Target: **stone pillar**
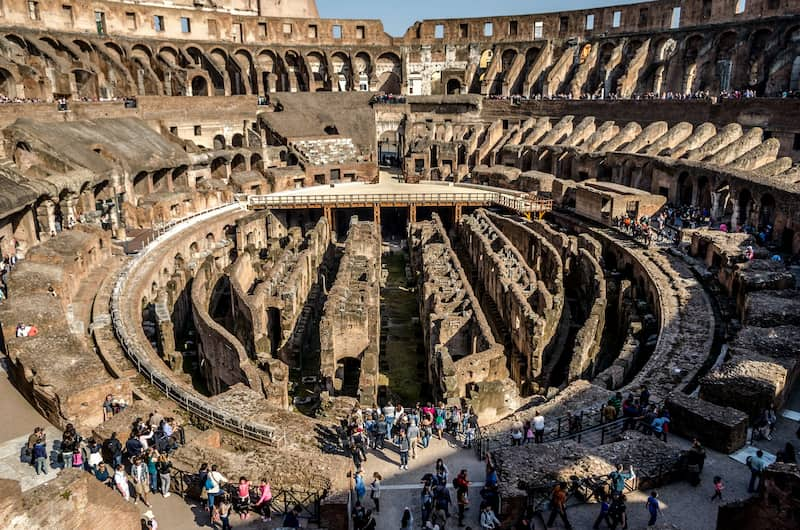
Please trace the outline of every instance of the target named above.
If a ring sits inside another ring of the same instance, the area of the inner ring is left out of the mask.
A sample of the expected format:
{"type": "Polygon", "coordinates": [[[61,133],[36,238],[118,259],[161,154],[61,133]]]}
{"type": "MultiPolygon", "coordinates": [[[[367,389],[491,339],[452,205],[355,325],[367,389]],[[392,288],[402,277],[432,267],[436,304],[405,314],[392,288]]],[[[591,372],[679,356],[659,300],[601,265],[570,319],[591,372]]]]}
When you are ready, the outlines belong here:
{"type": "Polygon", "coordinates": [[[329,206],[324,206],[323,209],[324,216],[330,227],[333,227],[333,208],[329,206]]]}
{"type": "Polygon", "coordinates": [[[409,222],[412,224],[417,222],[417,212],[416,205],[412,204],[409,207],[409,222]]]}
{"type": "Polygon", "coordinates": [[[462,205],[459,203],[457,203],[454,208],[455,208],[454,217],[454,223],[456,223],[457,224],[460,220],[462,216],[462,205]]]}
{"type": "Polygon", "coordinates": [[[734,200],[731,220],[730,227],[730,232],[736,232],[738,228],[739,208],[739,202],[737,197],[737,200],[734,200]]]}
{"type": "Polygon", "coordinates": [[[380,204],[377,204],[373,207],[374,215],[373,219],[374,221],[375,230],[380,234],[381,230],[381,209],[380,204]]]}
{"type": "Polygon", "coordinates": [[[721,193],[717,192],[711,192],[711,216],[713,220],[718,220],[722,217],[722,213],[724,213],[720,211],[720,204],[721,193]]]}
{"type": "Polygon", "coordinates": [[[39,206],[36,209],[36,216],[39,227],[39,239],[45,241],[55,234],[55,203],[51,200],[48,199],[41,202],[39,206]]]}
{"type": "Polygon", "coordinates": [[[62,229],[71,228],[77,221],[77,217],[75,208],[76,198],[74,194],[70,194],[63,198],[59,203],[62,220],[62,229]]]}

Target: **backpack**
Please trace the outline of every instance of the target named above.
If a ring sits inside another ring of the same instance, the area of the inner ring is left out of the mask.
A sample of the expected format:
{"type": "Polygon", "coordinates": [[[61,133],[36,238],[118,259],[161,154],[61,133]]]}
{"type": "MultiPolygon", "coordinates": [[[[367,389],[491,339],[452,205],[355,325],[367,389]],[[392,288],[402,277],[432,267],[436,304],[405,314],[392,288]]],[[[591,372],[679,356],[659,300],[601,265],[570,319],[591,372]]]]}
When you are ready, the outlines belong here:
{"type": "Polygon", "coordinates": [[[205,482],[204,486],[206,490],[209,490],[214,489],[215,485],[216,485],[214,481],[211,477],[212,476],[208,475],[205,482]]]}

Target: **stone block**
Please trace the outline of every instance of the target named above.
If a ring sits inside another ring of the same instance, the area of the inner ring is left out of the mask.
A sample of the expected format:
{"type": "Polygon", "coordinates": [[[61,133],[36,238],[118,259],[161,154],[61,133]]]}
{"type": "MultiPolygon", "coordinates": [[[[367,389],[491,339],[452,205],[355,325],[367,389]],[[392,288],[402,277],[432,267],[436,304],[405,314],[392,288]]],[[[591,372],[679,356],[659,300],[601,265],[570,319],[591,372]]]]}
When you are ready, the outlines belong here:
{"type": "Polygon", "coordinates": [[[728,454],[734,452],[746,443],[748,418],[744,412],[730,407],[723,407],[710,402],[694,398],[679,392],[674,392],[667,397],[666,404],[671,416],[670,427],[670,432],[688,438],[696,438],[709,448],[728,454]]]}

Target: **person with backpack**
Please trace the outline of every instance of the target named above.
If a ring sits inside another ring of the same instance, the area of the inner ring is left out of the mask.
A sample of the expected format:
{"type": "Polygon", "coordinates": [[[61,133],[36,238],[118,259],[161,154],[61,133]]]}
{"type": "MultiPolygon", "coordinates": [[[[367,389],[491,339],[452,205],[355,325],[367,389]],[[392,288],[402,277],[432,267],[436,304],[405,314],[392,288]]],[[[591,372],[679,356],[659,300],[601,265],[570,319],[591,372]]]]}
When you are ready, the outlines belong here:
{"type": "Polygon", "coordinates": [[[433,510],[433,496],[430,484],[425,484],[420,494],[421,512],[422,521],[423,526],[429,519],[433,510]]]}
{"type": "Polygon", "coordinates": [[[658,515],[660,512],[660,504],[658,500],[658,493],[654,490],[648,498],[646,502],[646,507],[650,515],[648,526],[654,526],[656,522],[658,515]]]}
{"type": "Polygon", "coordinates": [[[122,445],[118,438],[116,432],[112,432],[111,436],[105,443],[105,448],[107,456],[110,458],[113,469],[122,463],[122,445]]]}
{"type": "Polygon", "coordinates": [[[617,526],[621,524],[622,530],[627,530],[628,527],[627,522],[627,518],[626,495],[622,494],[612,500],[609,510],[609,516],[611,520],[611,530],[616,530],[617,526]]]}
{"type": "Polygon", "coordinates": [[[491,530],[497,528],[501,525],[501,521],[497,517],[488,504],[482,508],[480,516],[480,525],[483,530],[491,530]]]}
{"type": "Polygon", "coordinates": [[[624,492],[626,481],[634,476],[632,465],[629,472],[623,472],[623,468],[622,464],[617,464],[616,469],[609,474],[608,476],[611,482],[611,491],[612,497],[620,495],[624,492]]]}
{"type": "Polygon", "coordinates": [[[209,512],[213,514],[214,510],[214,503],[215,497],[221,494],[221,485],[228,482],[226,478],[218,471],[216,465],[212,465],[211,470],[206,476],[205,483],[205,488],[208,498],[208,506],[209,512]]]}

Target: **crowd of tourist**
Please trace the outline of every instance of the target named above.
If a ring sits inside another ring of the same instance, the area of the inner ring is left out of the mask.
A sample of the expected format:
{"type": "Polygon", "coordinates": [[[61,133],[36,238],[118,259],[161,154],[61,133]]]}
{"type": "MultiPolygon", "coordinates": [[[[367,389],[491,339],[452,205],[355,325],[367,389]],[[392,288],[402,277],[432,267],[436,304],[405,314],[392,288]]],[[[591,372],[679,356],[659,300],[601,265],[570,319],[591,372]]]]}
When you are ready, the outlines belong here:
{"type": "MultiPolygon", "coordinates": [[[[759,97],[755,90],[748,89],[736,90],[723,91],[715,96],[710,91],[706,90],[684,93],[668,91],[664,92],[655,92],[635,93],[627,97],[623,97],[616,93],[604,94],[600,91],[593,93],[581,93],[578,97],[568,92],[558,93],[550,95],[534,94],[530,96],[518,95],[489,95],[485,98],[492,100],[507,100],[516,103],[524,101],[557,100],[604,100],[608,101],[621,100],[664,100],[675,101],[695,100],[709,101],[715,99],[747,99],[759,97]]],[[[798,96],[793,92],[786,91],[779,96],[783,98],[798,96]]]]}
{"type": "Polygon", "coordinates": [[[435,406],[430,402],[424,405],[418,402],[412,407],[407,409],[400,404],[395,406],[390,400],[386,406],[361,409],[358,405],[354,408],[348,420],[343,421],[342,430],[343,445],[348,449],[353,459],[356,469],[360,469],[367,458],[366,450],[370,448],[384,450],[389,440],[400,456],[400,469],[408,469],[408,460],[416,458],[418,452],[428,448],[432,438],[443,439],[444,432],[463,442],[464,447],[471,448],[478,426],[477,417],[470,407],[463,411],[459,406],[446,407],[442,402],[435,406]]]}

